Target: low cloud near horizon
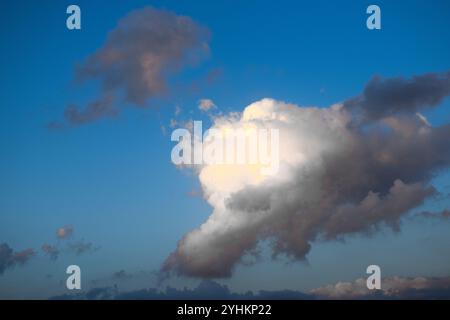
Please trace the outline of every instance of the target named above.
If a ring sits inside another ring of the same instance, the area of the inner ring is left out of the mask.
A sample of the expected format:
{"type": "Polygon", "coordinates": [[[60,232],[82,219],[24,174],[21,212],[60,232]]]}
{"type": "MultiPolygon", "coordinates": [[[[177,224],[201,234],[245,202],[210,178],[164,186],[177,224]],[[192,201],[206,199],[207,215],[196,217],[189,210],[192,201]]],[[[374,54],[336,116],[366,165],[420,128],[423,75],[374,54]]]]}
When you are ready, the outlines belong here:
{"type": "Polygon", "coordinates": [[[130,291],[122,291],[116,286],[94,287],[84,292],[75,294],[66,294],[50,297],[49,300],[163,300],[167,299],[176,300],[193,300],[197,299],[204,300],[321,300],[358,299],[379,299],[383,300],[404,299],[450,299],[450,277],[390,277],[382,280],[382,290],[369,290],[366,286],[366,279],[357,279],[352,282],[342,282],[314,289],[309,292],[305,292],[294,290],[261,290],[257,292],[249,291],[242,293],[232,292],[229,287],[210,280],[202,280],[197,287],[190,289],[186,288],[182,289],[167,287],[163,290],[156,288],[148,288],[130,291]]]}

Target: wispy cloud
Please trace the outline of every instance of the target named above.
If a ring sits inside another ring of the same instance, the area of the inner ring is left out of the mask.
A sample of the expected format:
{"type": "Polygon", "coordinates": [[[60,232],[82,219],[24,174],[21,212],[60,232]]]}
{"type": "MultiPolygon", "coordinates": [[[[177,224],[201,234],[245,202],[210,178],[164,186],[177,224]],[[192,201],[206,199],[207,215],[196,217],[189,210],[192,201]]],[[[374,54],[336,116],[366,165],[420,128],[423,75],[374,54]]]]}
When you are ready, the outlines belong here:
{"type": "Polygon", "coordinates": [[[68,244],[68,248],[76,254],[79,255],[85,253],[98,251],[99,247],[94,247],[92,243],[90,242],[88,242],[83,239],[80,240],[75,242],[73,242],[68,244]]]}
{"type": "Polygon", "coordinates": [[[43,244],[41,248],[44,253],[50,257],[50,259],[55,260],[58,258],[60,252],[58,248],[56,246],[48,244],[43,244]]]}

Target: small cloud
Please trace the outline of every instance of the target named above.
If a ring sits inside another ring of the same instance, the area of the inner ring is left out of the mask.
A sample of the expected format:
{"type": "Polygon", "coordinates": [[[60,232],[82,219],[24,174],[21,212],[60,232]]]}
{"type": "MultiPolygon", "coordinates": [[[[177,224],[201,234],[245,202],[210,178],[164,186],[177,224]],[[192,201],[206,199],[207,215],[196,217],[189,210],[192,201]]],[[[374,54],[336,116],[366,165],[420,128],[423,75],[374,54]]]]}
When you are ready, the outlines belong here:
{"type": "Polygon", "coordinates": [[[175,116],[178,116],[181,112],[182,111],[181,107],[180,107],[177,105],[176,104],[175,111],[175,116]]]}
{"type": "Polygon", "coordinates": [[[190,197],[202,197],[203,193],[199,190],[195,189],[192,189],[186,194],[190,197]]]}
{"type": "Polygon", "coordinates": [[[169,123],[170,128],[175,128],[178,124],[177,120],[175,119],[170,119],[170,125],[169,123]]]}
{"type": "Polygon", "coordinates": [[[49,256],[51,260],[55,260],[58,258],[59,254],[59,249],[55,246],[48,244],[43,244],[41,248],[43,252],[49,256]]]}
{"type": "Polygon", "coordinates": [[[188,120],[181,124],[182,127],[186,129],[190,132],[192,133],[194,128],[194,122],[191,118],[190,120],[188,120]]]}
{"type": "Polygon", "coordinates": [[[64,129],[65,127],[65,126],[62,122],[56,121],[51,121],[44,126],[49,130],[55,131],[64,129]]]}
{"type": "Polygon", "coordinates": [[[429,218],[448,219],[450,218],[450,210],[448,209],[444,209],[444,210],[436,212],[427,211],[423,211],[417,214],[420,216],[426,217],[429,218]]]}
{"type": "Polygon", "coordinates": [[[106,117],[114,117],[119,114],[119,110],[114,107],[113,103],[114,101],[112,96],[108,96],[95,101],[89,103],[83,110],[74,105],[68,105],[65,110],[64,115],[65,118],[68,123],[75,126],[84,124],[95,121],[95,120],[106,117]]]}
{"type": "Polygon", "coordinates": [[[431,125],[427,118],[420,113],[416,113],[417,116],[423,124],[429,127],[431,127],[431,125]]]}
{"type": "Polygon", "coordinates": [[[72,243],[71,242],[68,246],[70,250],[74,252],[78,255],[88,252],[93,252],[98,250],[100,248],[96,247],[93,247],[93,245],[91,242],[87,242],[82,239],[82,240],[72,243]]]}
{"type": "Polygon", "coordinates": [[[2,243],[0,246],[0,275],[4,273],[8,268],[12,268],[16,265],[24,265],[29,259],[35,255],[34,250],[30,248],[18,252],[14,252],[12,248],[11,249],[7,243],[2,243]]]}
{"type": "Polygon", "coordinates": [[[312,290],[311,293],[320,299],[448,299],[450,295],[450,277],[401,277],[395,276],[382,279],[384,280],[380,290],[368,290],[366,283],[366,279],[360,278],[352,282],[342,282],[318,288],[312,290]]]}
{"type": "Polygon", "coordinates": [[[114,279],[121,280],[125,279],[129,279],[133,277],[132,275],[127,273],[126,271],[122,269],[122,270],[119,271],[114,273],[113,274],[112,278],[114,279]]]}
{"type": "Polygon", "coordinates": [[[73,226],[69,225],[67,225],[57,229],[56,234],[57,234],[57,238],[62,239],[66,239],[72,236],[74,230],[73,226]]]}
{"type": "Polygon", "coordinates": [[[164,125],[160,125],[160,127],[161,131],[164,136],[167,135],[167,130],[165,126],[164,125]]]}
{"type": "Polygon", "coordinates": [[[206,112],[216,107],[216,106],[212,100],[208,99],[200,99],[199,102],[198,107],[200,111],[206,112]]]}
{"type": "Polygon", "coordinates": [[[18,264],[22,265],[26,263],[31,257],[35,255],[35,251],[33,249],[29,248],[22,251],[14,253],[13,258],[14,261],[18,264]]]}

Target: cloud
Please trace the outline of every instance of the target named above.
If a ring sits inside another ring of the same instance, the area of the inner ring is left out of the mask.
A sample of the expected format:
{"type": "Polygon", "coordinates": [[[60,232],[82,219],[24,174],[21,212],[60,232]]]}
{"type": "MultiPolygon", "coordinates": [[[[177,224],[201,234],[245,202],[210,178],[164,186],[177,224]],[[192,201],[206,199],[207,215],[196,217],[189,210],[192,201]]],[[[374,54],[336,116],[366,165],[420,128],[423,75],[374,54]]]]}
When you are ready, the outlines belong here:
{"type": "Polygon", "coordinates": [[[57,229],[56,234],[57,238],[60,239],[66,239],[72,236],[74,231],[74,230],[73,226],[69,225],[67,225],[57,229]]]}
{"type": "MultiPolygon", "coordinates": [[[[207,40],[209,36],[208,30],[194,22],[191,18],[174,14],[168,11],[148,7],[131,12],[120,20],[117,25],[109,34],[103,46],[85,59],[76,69],[76,82],[80,84],[89,81],[99,82],[102,91],[100,97],[82,109],[72,104],[65,108],[65,119],[69,125],[80,125],[106,117],[116,116],[119,111],[115,106],[116,100],[120,98],[127,102],[137,106],[145,106],[148,99],[168,93],[168,77],[181,69],[187,64],[195,62],[205,56],[209,51],[207,40]]],[[[52,122],[50,127],[61,127],[59,123],[52,122]]]]}
{"type": "Polygon", "coordinates": [[[366,85],[362,94],[354,98],[345,101],[344,105],[349,108],[355,108],[361,110],[368,119],[378,119],[401,113],[414,113],[420,110],[433,107],[441,103],[450,93],[450,71],[441,73],[428,73],[423,75],[415,76],[409,79],[397,78],[382,79],[378,76],[373,77],[366,85]]]}
{"type": "MultiPolygon", "coordinates": [[[[369,125],[354,120],[359,116],[353,109],[340,104],[326,108],[304,107],[270,99],[264,99],[247,106],[242,113],[216,118],[212,127],[219,130],[255,128],[279,130],[279,169],[276,175],[264,175],[260,174],[262,165],[202,165],[197,172],[205,200],[211,205],[212,211],[207,220],[199,227],[189,232],[178,242],[177,247],[166,260],[160,270],[165,273],[204,278],[230,277],[234,267],[264,239],[270,240],[273,257],[283,254],[294,260],[304,260],[314,241],[339,239],[353,233],[372,233],[385,226],[399,231],[401,218],[411,210],[437,194],[437,190],[429,184],[433,174],[450,166],[450,125],[446,124],[439,127],[432,127],[415,114],[423,101],[440,101],[414,95],[416,99],[406,101],[411,104],[411,109],[406,108],[405,102],[397,96],[405,93],[410,86],[401,81],[388,79],[384,83],[392,84],[400,93],[394,94],[385,84],[381,86],[390,92],[383,99],[382,113],[389,117],[373,117],[369,125]]],[[[425,79],[435,79],[435,83],[441,83],[443,76],[424,75],[413,78],[415,83],[423,83],[425,79]]],[[[375,112],[373,103],[367,102],[360,105],[371,115],[375,112]]],[[[441,90],[418,90],[424,94],[441,90]]]]}
{"type": "Polygon", "coordinates": [[[408,278],[404,277],[391,277],[382,279],[382,290],[368,290],[366,286],[366,279],[361,278],[351,282],[341,282],[311,290],[309,293],[293,290],[262,290],[258,292],[248,291],[244,293],[234,293],[226,286],[210,280],[203,280],[197,287],[190,289],[179,289],[168,287],[164,290],[152,288],[129,291],[119,291],[117,286],[93,288],[84,293],[59,295],[51,297],[50,300],[168,300],[287,300],[344,299],[450,299],[450,277],[433,278],[425,277],[408,278]]]}
{"type": "Polygon", "coordinates": [[[198,107],[200,111],[206,112],[210,110],[211,109],[216,107],[213,101],[209,99],[200,99],[199,102],[198,107]]]}
{"type": "Polygon", "coordinates": [[[112,278],[118,280],[120,280],[129,279],[133,277],[132,275],[128,273],[125,270],[121,270],[114,273],[113,272],[112,278]]]}
{"type": "Polygon", "coordinates": [[[13,267],[17,265],[24,265],[29,259],[35,255],[34,250],[29,248],[18,252],[14,252],[7,243],[0,243],[0,276],[8,269],[13,267]]]}
{"type": "Polygon", "coordinates": [[[448,209],[444,209],[444,210],[436,212],[428,211],[423,211],[418,213],[417,215],[429,218],[450,219],[450,210],[448,209]]]}
{"type": "Polygon", "coordinates": [[[366,279],[360,278],[352,282],[339,282],[333,285],[326,286],[312,290],[310,293],[321,299],[450,299],[450,277],[388,277],[382,279],[381,290],[367,290],[366,279]]]}
{"type": "Polygon", "coordinates": [[[43,252],[49,256],[51,260],[56,260],[58,257],[60,252],[58,248],[55,246],[48,244],[43,244],[41,248],[43,252]]]}
{"type": "Polygon", "coordinates": [[[137,105],[143,105],[147,99],[163,92],[167,88],[166,75],[182,67],[188,56],[190,50],[207,50],[206,38],[208,33],[204,28],[196,24],[191,18],[184,16],[179,16],[171,12],[148,7],[132,12],[120,20],[116,28],[110,32],[105,44],[92,55],[87,58],[85,62],[78,67],[77,76],[79,80],[99,80],[106,93],[123,90],[127,101],[137,105]]]}
{"type": "Polygon", "coordinates": [[[67,106],[64,113],[65,118],[68,123],[72,125],[79,125],[88,123],[107,116],[110,117],[114,117],[118,115],[119,111],[113,105],[113,100],[112,96],[109,96],[90,103],[89,103],[84,110],[80,110],[77,106],[71,105],[67,106]]]}
{"type": "Polygon", "coordinates": [[[65,129],[65,125],[61,122],[59,121],[54,121],[56,120],[48,122],[45,126],[48,130],[55,130],[53,131],[61,130],[65,129]]]}
{"type": "Polygon", "coordinates": [[[196,287],[192,289],[185,288],[181,290],[169,287],[162,291],[155,288],[151,288],[125,292],[120,292],[116,286],[112,287],[100,287],[91,289],[85,293],[77,294],[66,294],[49,298],[51,300],[168,300],[189,300],[193,299],[198,300],[235,300],[239,299],[252,300],[259,299],[282,300],[287,300],[310,299],[314,298],[312,295],[297,291],[286,290],[278,291],[260,291],[256,294],[250,291],[246,293],[233,293],[226,285],[222,285],[214,281],[204,280],[196,287]]]}
{"type": "Polygon", "coordinates": [[[169,127],[173,129],[173,128],[177,127],[178,123],[177,120],[172,118],[171,120],[170,118],[170,122],[169,127]]]}
{"type": "Polygon", "coordinates": [[[175,116],[179,116],[182,111],[181,107],[178,105],[176,105],[175,108],[174,114],[175,116]]]}
{"type": "Polygon", "coordinates": [[[68,244],[68,248],[76,254],[79,255],[84,253],[97,251],[99,249],[98,247],[94,247],[92,243],[91,242],[87,242],[83,239],[76,242],[70,243],[68,244]]]}

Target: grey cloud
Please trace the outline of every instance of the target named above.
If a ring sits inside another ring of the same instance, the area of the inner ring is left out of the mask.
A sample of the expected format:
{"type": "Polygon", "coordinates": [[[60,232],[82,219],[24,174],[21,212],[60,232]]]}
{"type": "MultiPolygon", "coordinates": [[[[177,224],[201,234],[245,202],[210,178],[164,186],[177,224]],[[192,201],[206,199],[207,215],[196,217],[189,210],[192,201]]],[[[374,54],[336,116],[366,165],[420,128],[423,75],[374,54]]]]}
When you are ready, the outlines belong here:
{"type": "Polygon", "coordinates": [[[0,276],[8,269],[13,267],[17,265],[23,265],[31,258],[35,255],[34,249],[26,249],[18,252],[14,252],[12,248],[11,249],[7,243],[2,243],[0,246],[0,276]]]}
{"type": "Polygon", "coordinates": [[[344,105],[349,108],[356,108],[363,112],[366,117],[370,119],[379,119],[384,117],[402,113],[413,113],[422,109],[434,107],[441,103],[450,93],[450,72],[442,73],[428,73],[423,75],[415,76],[409,79],[399,78],[395,78],[383,79],[378,76],[373,77],[366,85],[362,94],[354,98],[345,101],[344,105]]]}
{"type": "MultiPolygon", "coordinates": [[[[133,11],[119,21],[117,25],[109,34],[103,45],[76,67],[76,81],[77,85],[90,81],[99,82],[101,89],[100,97],[89,103],[83,109],[71,104],[66,107],[64,115],[67,123],[73,126],[85,124],[106,117],[116,116],[120,111],[116,106],[120,99],[137,106],[145,106],[148,99],[165,94],[169,91],[168,84],[168,77],[181,69],[187,64],[197,62],[210,51],[207,42],[209,35],[208,30],[194,22],[191,18],[175,14],[169,11],[147,7],[133,11]]],[[[63,123],[53,121],[46,126],[51,129],[64,127],[63,123]]]]}

